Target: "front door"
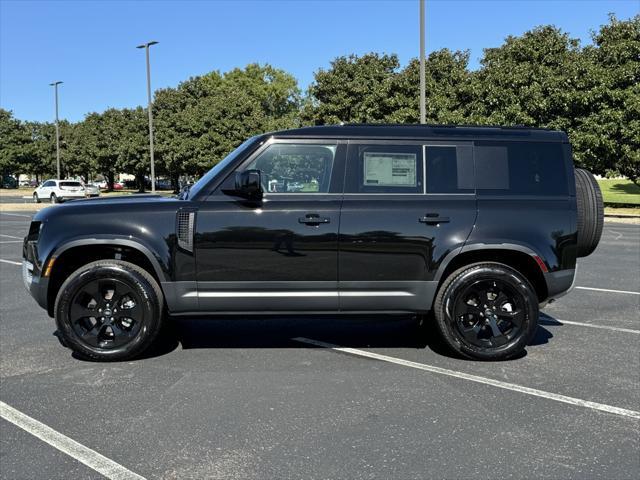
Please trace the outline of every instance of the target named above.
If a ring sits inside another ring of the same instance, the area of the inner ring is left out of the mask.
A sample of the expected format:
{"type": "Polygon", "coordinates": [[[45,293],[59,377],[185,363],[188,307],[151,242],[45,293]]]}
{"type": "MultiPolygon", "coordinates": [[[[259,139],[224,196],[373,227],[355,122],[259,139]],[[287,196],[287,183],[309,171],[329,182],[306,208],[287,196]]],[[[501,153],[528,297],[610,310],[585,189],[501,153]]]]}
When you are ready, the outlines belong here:
{"type": "Polygon", "coordinates": [[[346,146],[334,142],[276,141],[267,144],[241,165],[237,170],[256,169],[261,171],[264,194],[261,200],[247,200],[234,195],[230,188],[234,174],[213,194],[199,205],[196,223],[195,247],[199,309],[206,311],[258,311],[265,312],[323,310],[338,310],[337,275],[337,244],[345,150],[346,146]]]}
{"type": "Polygon", "coordinates": [[[430,309],[438,283],[434,277],[439,266],[448,253],[463,246],[474,224],[476,216],[476,202],[473,181],[473,153],[471,143],[428,143],[422,142],[362,141],[349,143],[339,241],[340,309],[347,311],[367,310],[410,311],[422,311],[430,309]]]}

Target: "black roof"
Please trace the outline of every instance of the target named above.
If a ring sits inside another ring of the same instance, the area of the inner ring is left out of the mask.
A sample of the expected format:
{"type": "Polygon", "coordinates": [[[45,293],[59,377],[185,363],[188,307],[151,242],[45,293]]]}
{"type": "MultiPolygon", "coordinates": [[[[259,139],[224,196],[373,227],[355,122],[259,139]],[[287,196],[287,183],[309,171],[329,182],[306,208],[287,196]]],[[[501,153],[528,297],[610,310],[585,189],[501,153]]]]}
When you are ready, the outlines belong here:
{"type": "Polygon", "coordinates": [[[426,139],[449,139],[472,140],[480,138],[488,140],[503,139],[565,142],[569,140],[564,132],[545,129],[520,126],[507,127],[493,126],[424,125],[420,124],[344,124],[340,125],[312,126],[274,132],[271,135],[278,137],[305,138],[317,137],[342,138],[369,138],[386,139],[397,138],[421,140],[426,139]]]}

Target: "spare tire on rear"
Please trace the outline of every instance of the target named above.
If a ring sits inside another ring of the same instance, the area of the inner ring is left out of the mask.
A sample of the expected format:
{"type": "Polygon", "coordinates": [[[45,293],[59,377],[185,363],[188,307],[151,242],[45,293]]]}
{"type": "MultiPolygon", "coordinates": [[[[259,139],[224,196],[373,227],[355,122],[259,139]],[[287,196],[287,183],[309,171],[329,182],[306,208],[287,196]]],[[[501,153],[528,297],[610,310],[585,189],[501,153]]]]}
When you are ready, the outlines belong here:
{"type": "Polygon", "coordinates": [[[577,208],[577,257],[585,257],[591,254],[596,248],[600,240],[603,228],[604,214],[602,194],[597,181],[591,173],[583,169],[575,169],[575,173],[577,208]]]}

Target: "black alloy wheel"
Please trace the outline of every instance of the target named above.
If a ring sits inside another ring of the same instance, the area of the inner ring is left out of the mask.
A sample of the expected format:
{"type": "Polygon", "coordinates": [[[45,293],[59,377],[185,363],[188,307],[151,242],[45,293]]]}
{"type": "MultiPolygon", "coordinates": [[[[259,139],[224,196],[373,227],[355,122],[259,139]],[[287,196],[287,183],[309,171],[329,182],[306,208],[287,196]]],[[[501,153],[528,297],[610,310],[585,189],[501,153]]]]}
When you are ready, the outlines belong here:
{"type": "Polygon", "coordinates": [[[165,323],[164,299],[158,283],[150,273],[134,264],[118,260],[100,260],[83,266],[70,275],[60,288],[54,308],[57,327],[62,343],[84,357],[102,361],[128,360],[139,356],[155,341],[165,323]]]}
{"type": "Polygon", "coordinates": [[[144,320],[144,313],[140,297],[129,284],[115,278],[108,278],[101,279],[95,279],[88,282],[79,289],[70,304],[69,320],[78,338],[89,346],[103,348],[115,348],[123,345],[130,341],[139,332],[144,320]]]}
{"type": "Polygon", "coordinates": [[[437,325],[446,344],[456,353],[467,358],[483,360],[502,360],[515,357],[523,353],[526,346],[536,332],[539,310],[539,303],[537,295],[530,283],[521,273],[504,264],[484,262],[465,266],[453,272],[444,282],[438,292],[434,305],[434,312],[437,325]]]}
{"type": "Polygon", "coordinates": [[[518,292],[510,285],[500,280],[485,279],[473,283],[469,285],[459,293],[455,302],[453,315],[455,319],[455,327],[460,335],[469,343],[479,347],[498,347],[507,343],[518,335],[523,326],[525,314],[525,308],[522,294],[518,292]]]}

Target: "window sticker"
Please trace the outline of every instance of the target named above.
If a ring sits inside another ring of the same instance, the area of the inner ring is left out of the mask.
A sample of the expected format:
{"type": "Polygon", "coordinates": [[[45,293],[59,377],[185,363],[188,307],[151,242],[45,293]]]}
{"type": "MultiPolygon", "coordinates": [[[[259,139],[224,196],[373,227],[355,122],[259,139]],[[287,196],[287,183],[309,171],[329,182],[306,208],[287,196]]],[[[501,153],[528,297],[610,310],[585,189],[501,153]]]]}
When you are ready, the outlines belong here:
{"type": "Polygon", "coordinates": [[[364,185],[369,186],[407,186],[416,187],[416,178],[417,158],[416,154],[403,153],[364,152],[364,185]]]}

